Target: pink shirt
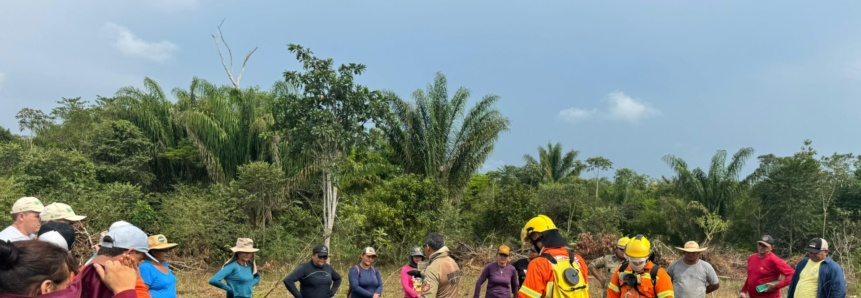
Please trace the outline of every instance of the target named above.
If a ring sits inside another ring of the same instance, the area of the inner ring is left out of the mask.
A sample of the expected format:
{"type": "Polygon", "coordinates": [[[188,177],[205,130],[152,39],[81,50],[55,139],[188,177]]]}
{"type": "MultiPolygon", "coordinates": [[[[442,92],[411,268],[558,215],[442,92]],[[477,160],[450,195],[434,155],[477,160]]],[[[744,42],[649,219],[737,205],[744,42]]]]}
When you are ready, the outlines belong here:
{"type": "Polygon", "coordinates": [[[421,288],[422,282],[421,278],[416,278],[406,273],[416,269],[409,266],[404,266],[401,271],[401,283],[404,290],[404,298],[415,298],[421,295],[421,288]]]}

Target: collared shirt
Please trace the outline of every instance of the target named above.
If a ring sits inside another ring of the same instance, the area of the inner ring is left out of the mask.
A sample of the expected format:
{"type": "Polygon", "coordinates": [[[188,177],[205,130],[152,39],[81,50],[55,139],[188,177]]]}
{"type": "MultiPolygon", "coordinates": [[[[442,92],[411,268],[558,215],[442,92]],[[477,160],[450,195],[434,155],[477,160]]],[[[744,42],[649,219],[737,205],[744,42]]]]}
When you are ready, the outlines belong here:
{"type": "Polygon", "coordinates": [[[603,273],[606,281],[609,281],[618,268],[623,262],[614,254],[610,254],[594,260],[588,266],[592,268],[599,269],[603,273]]]}

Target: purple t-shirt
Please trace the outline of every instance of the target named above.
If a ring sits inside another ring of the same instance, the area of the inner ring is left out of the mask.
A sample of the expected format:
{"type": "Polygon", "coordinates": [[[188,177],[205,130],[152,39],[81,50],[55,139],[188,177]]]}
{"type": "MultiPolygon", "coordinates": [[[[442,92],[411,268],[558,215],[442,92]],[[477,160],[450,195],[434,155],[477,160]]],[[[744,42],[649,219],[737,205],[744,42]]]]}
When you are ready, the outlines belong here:
{"type": "Polygon", "coordinates": [[[519,286],[516,270],[513,266],[509,264],[502,268],[495,261],[485,266],[476,283],[475,289],[474,298],[479,298],[482,284],[487,281],[487,288],[485,296],[487,298],[504,298],[517,297],[517,293],[519,286]]]}

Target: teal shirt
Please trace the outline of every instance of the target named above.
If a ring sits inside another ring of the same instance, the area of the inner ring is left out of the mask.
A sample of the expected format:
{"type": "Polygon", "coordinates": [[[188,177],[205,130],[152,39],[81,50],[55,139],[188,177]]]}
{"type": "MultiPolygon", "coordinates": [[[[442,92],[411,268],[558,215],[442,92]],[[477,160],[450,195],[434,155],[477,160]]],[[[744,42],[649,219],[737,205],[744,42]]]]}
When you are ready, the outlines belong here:
{"type": "Polygon", "coordinates": [[[243,266],[234,261],[226,265],[209,280],[210,284],[227,291],[227,297],[252,297],[253,288],[261,279],[260,274],[252,274],[252,268],[250,264],[247,266],[243,266]],[[227,284],[221,283],[223,279],[227,284]]]}

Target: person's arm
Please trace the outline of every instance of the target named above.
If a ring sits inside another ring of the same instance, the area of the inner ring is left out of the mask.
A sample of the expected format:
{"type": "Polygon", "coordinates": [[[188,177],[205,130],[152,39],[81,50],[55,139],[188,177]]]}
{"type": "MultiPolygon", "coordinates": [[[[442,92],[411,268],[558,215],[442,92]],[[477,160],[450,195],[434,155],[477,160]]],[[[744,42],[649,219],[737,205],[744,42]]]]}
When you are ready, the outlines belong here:
{"type": "Polygon", "coordinates": [[[224,290],[231,294],[232,289],[229,285],[222,283],[222,280],[233,273],[234,269],[236,268],[235,263],[230,263],[212,276],[209,281],[209,284],[224,290]]]}
{"type": "Polygon", "coordinates": [[[375,269],[376,277],[378,282],[378,286],[375,292],[374,292],[378,297],[382,294],[383,290],[383,282],[380,271],[375,269]]]}
{"type": "MultiPolygon", "coordinates": [[[[708,284],[706,288],[706,292],[707,294],[715,291],[718,290],[719,286],[719,279],[713,267],[709,264],[707,264],[707,276],[706,280],[708,284]]],[[[672,279],[672,275],[670,275],[671,277],[672,279]]]]}
{"type": "Polygon", "coordinates": [[[658,269],[657,276],[657,280],[655,285],[656,289],[655,290],[657,297],[664,298],[674,298],[674,291],[672,281],[670,277],[665,270],[661,268],[662,269],[658,269]]]}
{"type": "Polygon", "coordinates": [[[517,293],[519,289],[519,282],[517,273],[517,269],[510,265],[508,265],[509,270],[511,273],[511,279],[510,283],[512,295],[513,298],[517,298],[517,293]]]}
{"type": "Polygon", "coordinates": [[[795,270],[778,257],[772,254],[772,260],[773,262],[784,277],[782,281],[776,284],[775,286],[778,290],[787,286],[791,283],[791,279],[795,272],[795,270]]]}
{"type": "Polygon", "coordinates": [[[606,297],[609,298],[619,298],[621,295],[620,291],[619,270],[622,268],[617,268],[613,275],[612,274],[611,280],[607,287],[607,293],[606,297]]]}
{"type": "Polygon", "coordinates": [[[405,296],[415,298],[413,297],[417,297],[421,294],[413,289],[413,283],[412,276],[408,272],[412,270],[412,268],[406,265],[401,271],[401,283],[405,293],[405,296]]]}
{"type": "Polygon", "coordinates": [[[527,275],[525,280],[518,293],[518,298],[542,298],[546,287],[546,281],[548,276],[545,275],[550,266],[549,260],[539,258],[532,261],[527,268],[527,275]]]}
{"type": "Polygon", "coordinates": [[[477,280],[475,285],[474,294],[473,298],[479,298],[480,292],[481,292],[481,288],[483,284],[486,280],[489,273],[489,266],[485,266],[477,280]]]}
{"type": "Polygon", "coordinates": [[[253,273],[254,281],[251,287],[258,285],[262,278],[259,272],[254,274],[253,273]]]}
{"type": "Polygon", "coordinates": [[[746,276],[745,280],[741,289],[738,297],[746,297],[746,293],[748,293],[748,281],[751,279],[749,275],[750,275],[750,270],[747,269],[748,268],[750,268],[750,257],[749,257],[747,262],[746,270],[748,272],[748,276],[746,276]]]}
{"type": "Polygon", "coordinates": [[[137,298],[151,298],[151,296],[149,292],[149,287],[148,285],[144,283],[140,276],[137,277],[135,290],[137,298]]]}
{"type": "Polygon", "coordinates": [[[283,281],[285,286],[290,293],[292,295],[296,298],[303,298],[295,284],[304,274],[305,268],[304,264],[298,267],[287,276],[283,281]]]}
{"type": "Polygon", "coordinates": [[[830,297],[845,297],[847,291],[846,287],[847,287],[844,275],[843,269],[836,262],[830,261],[834,264],[831,266],[833,270],[829,274],[829,279],[831,283],[831,293],[830,297]]]}
{"type": "Polygon", "coordinates": [[[342,281],[342,276],[331,267],[331,274],[333,282],[332,288],[331,288],[329,292],[329,296],[332,297],[337,293],[342,281]]]}
{"type": "Polygon", "coordinates": [[[431,272],[426,268],[424,272],[423,286],[420,298],[436,298],[439,284],[439,279],[438,272],[431,272]]]}

